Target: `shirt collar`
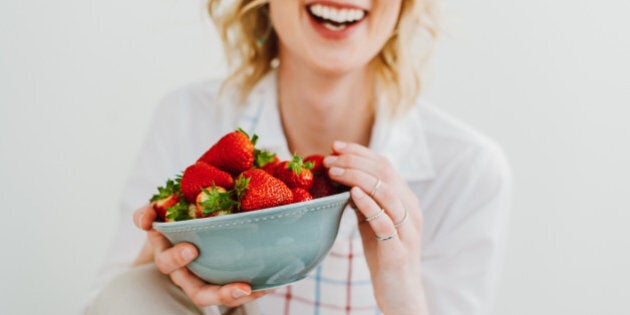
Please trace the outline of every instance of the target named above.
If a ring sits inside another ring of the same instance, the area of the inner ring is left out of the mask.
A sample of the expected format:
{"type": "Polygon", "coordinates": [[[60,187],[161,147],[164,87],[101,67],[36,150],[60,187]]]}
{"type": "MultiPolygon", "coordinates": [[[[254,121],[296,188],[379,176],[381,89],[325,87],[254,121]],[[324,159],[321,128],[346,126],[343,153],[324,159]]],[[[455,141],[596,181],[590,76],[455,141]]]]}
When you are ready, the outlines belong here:
{"type": "MultiPolygon", "coordinates": [[[[434,170],[430,156],[421,118],[415,106],[407,114],[396,117],[391,116],[383,98],[379,98],[374,125],[372,130],[370,148],[388,158],[400,174],[408,181],[419,181],[428,180],[434,177],[434,170]]],[[[277,99],[277,71],[272,71],[258,82],[246,100],[244,112],[239,119],[239,126],[251,134],[260,136],[256,147],[277,153],[280,160],[287,160],[291,158],[282,126],[277,99]]]]}

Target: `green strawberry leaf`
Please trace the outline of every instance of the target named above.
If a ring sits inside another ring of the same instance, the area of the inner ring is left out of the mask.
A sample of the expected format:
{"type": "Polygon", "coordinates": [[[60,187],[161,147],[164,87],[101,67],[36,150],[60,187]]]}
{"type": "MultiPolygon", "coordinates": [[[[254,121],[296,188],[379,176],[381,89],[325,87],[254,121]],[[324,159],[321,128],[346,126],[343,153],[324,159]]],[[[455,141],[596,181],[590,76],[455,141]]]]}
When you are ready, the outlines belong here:
{"type": "Polygon", "coordinates": [[[166,185],[158,187],[158,193],[153,195],[150,200],[152,202],[167,198],[172,195],[180,195],[181,193],[180,186],[181,188],[181,175],[178,175],[175,180],[171,179],[166,180],[166,185]]]}
{"type": "Polygon", "coordinates": [[[292,160],[287,164],[287,168],[290,170],[294,171],[295,174],[299,176],[302,171],[302,169],[312,169],[315,165],[311,162],[303,163],[303,158],[297,155],[294,155],[292,160]]]}
{"type": "Polygon", "coordinates": [[[236,197],[237,202],[236,204],[237,210],[235,211],[240,212],[241,210],[241,206],[240,201],[242,200],[244,193],[248,190],[249,186],[250,178],[240,175],[235,181],[233,190],[232,190],[236,197]]]}
{"type": "Polygon", "coordinates": [[[176,204],[166,210],[166,218],[173,221],[182,221],[192,219],[189,213],[189,208],[190,204],[182,197],[176,204]]]}
{"type": "Polygon", "coordinates": [[[213,185],[212,190],[202,189],[202,191],[208,199],[200,203],[202,215],[206,216],[211,213],[217,211],[229,211],[231,212],[236,203],[235,201],[231,199],[229,192],[221,192],[217,190],[216,186],[213,185]]]}
{"type": "Polygon", "coordinates": [[[256,149],[254,151],[254,166],[257,168],[261,168],[265,166],[267,164],[273,161],[276,156],[277,155],[266,150],[262,150],[256,149]]]}

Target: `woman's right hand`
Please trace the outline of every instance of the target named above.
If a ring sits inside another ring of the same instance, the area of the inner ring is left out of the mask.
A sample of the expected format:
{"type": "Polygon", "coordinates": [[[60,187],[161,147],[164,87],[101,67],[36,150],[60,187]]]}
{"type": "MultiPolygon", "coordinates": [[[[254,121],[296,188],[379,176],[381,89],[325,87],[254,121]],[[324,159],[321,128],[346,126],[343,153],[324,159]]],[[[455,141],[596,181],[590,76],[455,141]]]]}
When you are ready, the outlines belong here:
{"type": "Polygon", "coordinates": [[[153,229],[152,224],[157,216],[151,205],[147,205],[134,212],[134,224],[139,228],[147,232],[148,240],[134,265],[139,265],[154,262],[159,270],[170,277],[173,283],[180,287],[195,305],[202,307],[212,305],[224,305],[230,307],[236,307],[254,300],[266,294],[265,290],[252,293],[249,283],[233,283],[221,286],[208,284],[191,272],[186,266],[198,256],[198,249],[190,243],[181,243],[174,246],[160,232],[153,229]]]}

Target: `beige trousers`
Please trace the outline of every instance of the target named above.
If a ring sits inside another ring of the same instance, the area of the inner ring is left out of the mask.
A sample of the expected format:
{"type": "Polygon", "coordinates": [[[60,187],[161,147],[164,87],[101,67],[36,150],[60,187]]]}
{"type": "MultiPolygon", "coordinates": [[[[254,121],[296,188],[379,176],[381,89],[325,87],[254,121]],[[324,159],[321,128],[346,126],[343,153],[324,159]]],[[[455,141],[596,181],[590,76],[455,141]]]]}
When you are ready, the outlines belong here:
{"type": "Polygon", "coordinates": [[[159,272],[155,265],[151,264],[134,268],[118,276],[105,287],[86,312],[87,315],[101,315],[105,314],[126,315],[136,315],[149,314],[153,315],[194,314],[217,315],[260,315],[255,302],[249,303],[237,308],[232,308],[213,306],[201,308],[194,305],[178,286],[173,284],[169,277],[159,272]]]}

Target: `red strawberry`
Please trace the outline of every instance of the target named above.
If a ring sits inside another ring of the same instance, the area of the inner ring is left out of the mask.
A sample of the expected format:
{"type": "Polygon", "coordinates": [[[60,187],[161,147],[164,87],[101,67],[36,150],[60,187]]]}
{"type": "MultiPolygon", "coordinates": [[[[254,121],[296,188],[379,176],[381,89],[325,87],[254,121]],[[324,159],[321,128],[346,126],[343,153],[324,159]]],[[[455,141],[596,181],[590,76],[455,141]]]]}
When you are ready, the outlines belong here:
{"type": "Polygon", "coordinates": [[[291,190],[293,194],[293,201],[291,202],[296,203],[311,200],[313,199],[313,197],[307,190],[300,188],[292,188],[291,190]]]}
{"type": "Polygon", "coordinates": [[[313,183],[309,191],[313,198],[318,198],[328,196],[337,193],[337,190],[332,182],[328,177],[329,176],[315,176],[313,183]]]}
{"type": "Polygon", "coordinates": [[[152,196],[150,200],[151,204],[157,215],[157,220],[164,222],[167,216],[167,210],[175,205],[179,201],[180,193],[180,183],[179,178],[175,180],[168,179],[165,185],[158,188],[158,193],[152,196]]]}
{"type": "Polygon", "coordinates": [[[201,193],[199,193],[196,199],[196,217],[199,218],[213,216],[218,216],[232,213],[232,209],[237,203],[231,199],[230,194],[222,187],[213,186],[204,188],[201,193]]]}
{"type": "Polygon", "coordinates": [[[307,157],[304,160],[305,163],[311,162],[313,165],[313,169],[312,167],[311,171],[315,176],[325,174],[325,169],[323,163],[324,155],[315,154],[307,157]]]}
{"type": "Polygon", "coordinates": [[[157,217],[158,221],[162,222],[166,221],[167,214],[167,210],[175,205],[179,200],[178,196],[174,194],[165,198],[159,199],[152,202],[152,206],[157,215],[157,217]]]}
{"type": "Polygon", "coordinates": [[[242,173],[236,181],[235,185],[240,205],[241,211],[251,211],[266,208],[278,206],[293,202],[293,195],[290,189],[281,181],[261,169],[252,169],[242,173]]]}
{"type": "Polygon", "coordinates": [[[257,139],[256,135],[250,140],[249,136],[240,129],[224,136],[199,158],[199,161],[205,162],[233,175],[238,174],[253,167],[254,163],[254,146],[257,139]]]}
{"type": "Polygon", "coordinates": [[[261,168],[271,175],[274,175],[276,167],[280,164],[280,160],[275,156],[274,156],[273,160],[265,164],[261,168]]]}
{"type": "Polygon", "coordinates": [[[312,185],[313,181],[313,174],[310,170],[313,166],[311,162],[304,163],[302,158],[295,155],[291,161],[282,161],[275,169],[274,176],[283,181],[289,188],[302,188],[308,191],[312,185]]]}
{"type": "Polygon", "coordinates": [[[232,189],[234,184],[233,179],[231,175],[213,166],[203,162],[197,162],[186,169],[183,174],[181,181],[181,191],[188,202],[193,203],[195,202],[198,194],[206,187],[211,187],[213,184],[218,187],[221,187],[227,190],[232,189]]]}

